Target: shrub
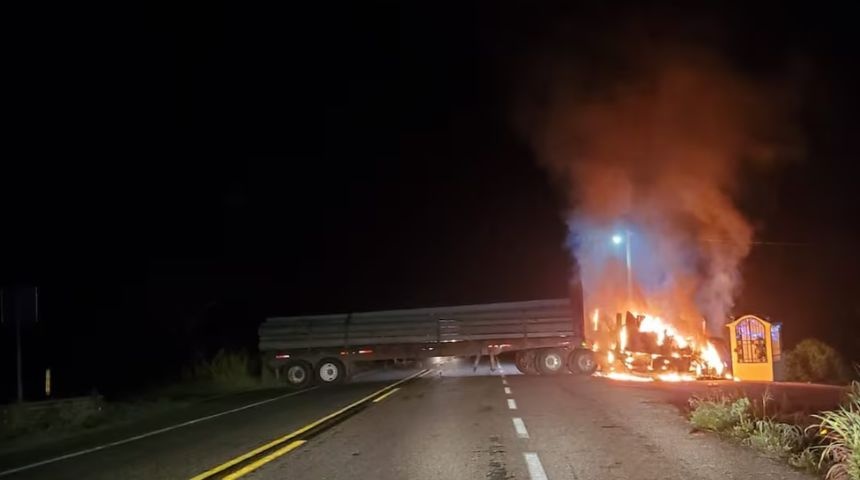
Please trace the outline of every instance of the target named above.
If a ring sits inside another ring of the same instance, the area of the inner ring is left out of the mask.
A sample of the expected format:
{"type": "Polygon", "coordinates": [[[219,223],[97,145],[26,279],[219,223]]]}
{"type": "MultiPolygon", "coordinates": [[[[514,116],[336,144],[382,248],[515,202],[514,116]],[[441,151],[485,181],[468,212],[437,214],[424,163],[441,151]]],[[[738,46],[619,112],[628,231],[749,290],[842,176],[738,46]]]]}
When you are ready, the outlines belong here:
{"type": "Polygon", "coordinates": [[[779,422],[767,415],[767,405],[771,398],[766,392],[759,404],[753,405],[748,398],[733,399],[724,395],[710,398],[693,397],[691,402],[690,422],[698,428],[717,432],[731,437],[769,456],[786,459],[792,466],[814,472],[826,470],[826,480],[860,480],[860,382],[854,381],[844,404],[837,410],[825,411],[813,416],[820,422],[804,430],[796,425],[779,422]]]}
{"type": "Polygon", "coordinates": [[[228,353],[221,349],[211,361],[209,366],[211,379],[215,382],[230,385],[238,385],[250,383],[253,380],[250,374],[248,355],[244,352],[240,353],[228,353]]]}
{"type": "Polygon", "coordinates": [[[814,446],[808,446],[799,451],[800,452],[792,453],[788,458],[788,463],[793,467],[811,472],[818,472],[819,468],[819,457],[814,446]]]}
{"type": "Polygon", "coordinates": [[[803,430],[798,426],[777,422],[771,419],[756,420],[753,427],[749,432],[747,437],[743,439],[743,443],[756,449],[770,456],[781,458],[785,458],[797,453],[801,450],[803,437],[803,430]]]}
{"type": "Polygon", "coordinates": [[[210,361],[199,361],[183,374],[186,381],[209,383],[225,387],[246,388],[254,385],[258,382],[251,372],[249,356],[246,352],[228,352],[220,349],[210,361]]]}
{"type": "Polygon", "coordinates": [[[844,361],[837,351],[822,341],[810,338],[802,341],[786,354],[785,366],[787,380],[793,381],[827,383],[846,383],[848,376],[844,361]]]}
{"type": "Polygon", "coordinates": [[[767,404],[771,399],[769,393],[764,393],[760,404],[755,405],[746,397],[733,399],[724,395],[708,399],[696,398],[691,399],[691,407],[690,420],[697,428],[713,431],[734,439],[771,457],[784,458],[793,466],[813,471],[818,469],[817,455],[810,447],[815,439],[798,426],[777,421],[773,418],[767,416],[767,404]]]}
{"type": "Polygon", "coordinates": [[[691,408],[690,421],[696,428],[723,433],[735,433],[729,432],[737,427],[743,428],[750,423],[749,415],[750,403],[749,399],[745,398],[732,399],[726,395],[710,399],[695,397],[690,400],[691,408]]]}

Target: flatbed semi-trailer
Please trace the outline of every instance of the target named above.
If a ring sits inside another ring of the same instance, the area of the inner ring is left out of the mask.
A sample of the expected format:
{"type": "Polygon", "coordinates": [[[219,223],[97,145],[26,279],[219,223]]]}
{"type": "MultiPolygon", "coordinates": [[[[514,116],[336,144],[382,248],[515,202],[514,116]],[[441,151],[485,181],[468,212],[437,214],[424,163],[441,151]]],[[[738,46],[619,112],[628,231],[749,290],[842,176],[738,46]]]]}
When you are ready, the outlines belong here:
{"type": "Polygon", "coordinates": [[[596,367],[592,352],[584,347],[582,313],[574,310],[567,299],[546,300],[335,314],[267,318],[259,330],[259,348],[264,356],[264,364],[289,385],[301,387],[315,383],[324,384],[340,383],[350,377],[358,363],[391,360],[421,360],[433,357],[497,355],[514,351],[517,368],[525,374],[555,375],[568,370],[575,373],[591,374],[596,367]]]}

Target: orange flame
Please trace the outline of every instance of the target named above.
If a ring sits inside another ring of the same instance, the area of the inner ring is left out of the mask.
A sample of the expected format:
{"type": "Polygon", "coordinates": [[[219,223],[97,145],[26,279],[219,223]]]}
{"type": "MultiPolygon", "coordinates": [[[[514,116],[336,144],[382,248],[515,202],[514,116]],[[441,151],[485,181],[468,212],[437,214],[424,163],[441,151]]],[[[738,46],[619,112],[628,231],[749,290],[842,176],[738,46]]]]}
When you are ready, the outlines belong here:
{"type": "Polygon", "coordinates": [[[608,378],[614,380],[631,381],[642,382],[649,382],[654,381],[652,377],[638,375],[626,373],[618,372],[606,372],[604,373],[597,373],[594,375],[608,378]]]}
{"type": "Polygon", "coordinates": [[[627,327],[626,325],[625,325],[621,327],[619,334],[619,346],[621,351],[627,350],[626,349],[628,340],[627,327]]]}
{"type": "MultiPolygon", "coordinates": [[[[655,333],[657,337],[657,345],[663,345],[667,336],[673,339],[679,348],[686,348],[688,344],[687,340],[680,335],[676,328],[662,320],[660,317],[648,315],[640,315],[643,317],[639,327],[639,332],[655,333]]],[[[633,314],[638,317],[640,314],[633,314]]]]}
{"type": "Polygon", "coordinates": [[[696,380],[696,376],[688,373],[685,374],[674,372],[670,373],[666,373],[658,375],[657,376],[658,379],[665,382],[676,382],[691,381],[696,380]]]}
{"type": "MultiPolygon", "coordinates": [[[[605,357],[606,363],[597,375],[615,380],[680,382],[696,380],[703,377],[720,377],[732,379],[716,347],[710,342],[699,336],[684,336],[676,327],[659,316],[633,313],[638,319],[638,332],[654,334],[657,344],[671,351],[662,353],[630,351],[630,324],[622,324],[615,333],[616,344],[609,338],[609,347],[605,357]],[[616,372],[615,368],[621,364],[626,372],[616,372]],[[688,365],[690,370],[685,370],[681,365],[688,365]]],[[[592,318],[595,327],[599,328],[598,318],[599,310],[595,309],[592,318]]],[[[592,348],[597,351],[596,341],[592,348]]]]}
{"type": "Polygon", "coordinates": [[[723,375],[724,368],[725,366],[716,349],[710,342],[706,342],[706,344],[702,349],[700,353],[702,359],[706,362],[708,367],[714,370],[715,374],[719,376],[723,375]]]}

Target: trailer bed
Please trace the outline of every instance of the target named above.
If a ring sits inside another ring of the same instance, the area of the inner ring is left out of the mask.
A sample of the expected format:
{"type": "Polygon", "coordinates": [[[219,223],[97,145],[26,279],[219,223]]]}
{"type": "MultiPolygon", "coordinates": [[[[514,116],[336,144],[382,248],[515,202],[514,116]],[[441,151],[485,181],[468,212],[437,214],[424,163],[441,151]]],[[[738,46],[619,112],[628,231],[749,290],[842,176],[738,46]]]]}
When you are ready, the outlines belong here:
{"type": "Polygon", "coordinates": [[[552,339],[581,336],[568,299],[551,299],[544,300],[444,307],[379,311],[355,313],[268,318],[259,330],[261,351],[289,350],[320,348],[351,348],[367,346],[418,344],[424,346],[471,342],[552,339]]]}

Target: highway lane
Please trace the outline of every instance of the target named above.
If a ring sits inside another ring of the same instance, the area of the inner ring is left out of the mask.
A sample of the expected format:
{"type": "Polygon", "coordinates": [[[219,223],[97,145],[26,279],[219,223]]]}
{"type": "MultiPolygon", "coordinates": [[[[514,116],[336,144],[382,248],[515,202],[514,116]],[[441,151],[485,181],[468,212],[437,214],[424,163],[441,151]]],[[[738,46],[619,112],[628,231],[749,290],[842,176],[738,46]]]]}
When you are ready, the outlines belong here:
{"type": "MultiPolygon", "coordinates": [[[[5,479],[129,479],[186,479],[328,414],[365,396],[392,382],[413,374],[417,369],[371,371],[352,384],[308,391],[120,445],[0,477],[5,479]]],[[[22,451],[10,451],[0,455],[0,472],[125,439],[264,400],[261,396],[277,397],[288,393],[282,390],[274,392],[254,392],[180,410],[127,427],[123,427],[22,451]]]]}
{"type": "Polygon", "coordinates": [[[810,477],[747,449],[721,440],[712,435],[693,432],[676,407],[667,403],[663,384],[652,389],[634,388],[608,380],[568,376],[551,383],[542,378],[514,375],[509,382],[518,401],[519,412],[532,433],[528,448],[540,452],[549,478],[652,479],[801,479],[810,477]]]}
{"type": "Polygon", "coordinates": [[[248,479],[349,479],[358,477],[379,480],[428,479],[489,479],[528,478],[524,463],[513,457],[521,455],[499,376],[488,374],[486,365],[481,366],[477,376],[472,373],[471,362],[460,360],[443,364],[434,372],[408,385],[384,400],[375,408],[366,410],[316,437],[301,448],[247,476],[248,479]]]}
{"type": "MultiPolygon", "coordinates": [[[[720,440],[710,434],[694,433],[675,405],[691,393],[716,388],[736,388],[730,384],[638,384],[568,375],[548,377],[518,375],[513,365],[504,365],[502,371],[490,372],[486,363],[473,373],[471,362],[462,358],[433,365],[431,373],[380,394],[362,410],[315,435],[265,452],[287,447],[279,456],[257,462],[256,468],[243,470],[243,479],[352,479],[358,476],[383,480],[418,479],[685,479],[807,479],[812,478],[744,448],[720,440]]],[[[7,478],[188,479],[312,422],[414,371],[390,371],[373,374],[359,383],[307,392],[125,445],[30,470],[7,478]]],[[[810,387],[787,386],[791,392],[810,387]]],[[[221,478],[236,468],[212,477],[221,478]]]]}
{"type": "Polygon", "coordinates": [[[380,408],[368,409],[310,440],[307,444],[245,476],[249,479],[350,479],[358,476],[383,480],[412,479],[638,479],[808,479],[813,478],[744,448],[722,441],[711,435],[693,432],[676,407],[668,403],[672,386],[635,387],[606,380],[567,375],[553,378],[518,375],[510,364],[503,367],[506,375],[488,372],[485,364],[475,376],[468,362],[461,360],[440,365],[439,371],[412,383],[385,399],[380,408]]]}

